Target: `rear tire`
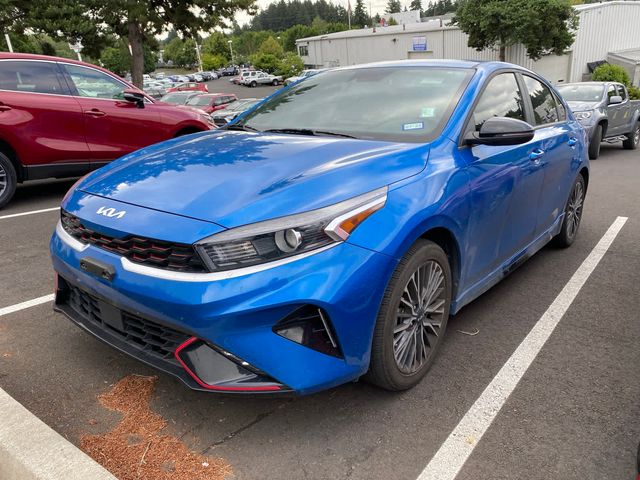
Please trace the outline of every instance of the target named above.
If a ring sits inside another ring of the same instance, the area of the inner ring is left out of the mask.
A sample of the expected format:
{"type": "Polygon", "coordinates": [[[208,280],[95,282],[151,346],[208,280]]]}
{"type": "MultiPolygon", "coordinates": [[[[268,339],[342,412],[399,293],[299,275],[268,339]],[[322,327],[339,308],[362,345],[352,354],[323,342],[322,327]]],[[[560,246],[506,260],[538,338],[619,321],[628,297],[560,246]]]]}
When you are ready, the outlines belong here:
{"type": "Polygon", "coordinates": [[[583,176],[579,174],[573,186],[565,208],[565,214],[560,232],[553,240],[556,246],[563,248],[567,248],[574,242],[578,232],[582,216],[584,203],[586,192],[586,185],[583,176]]]}
{"type": "Polygon", "coordinates": [[[279,81],[276,79],[274,79],[272,83],[274,85],[272,86],[277,86],[279,85],[279,81]]]}
{"type": "Polygon", "coordinates": [[[257,82],[256,81],[252,81],[250,84],[250,87],[255,88],[257,86],[257,82]]]}
{"type": "Polygon", "coordinates": [[[17,175],[14,167],[10,159],[4,154],[0,152],[0,208],[4,207],[12,198],[15,193],[17,185],[17,175]]]}
{"type": "Polygon", "coordinates": [[[623,141],[623,148],[629,150],[636,150],[640,142],[640,121],[638,121],[632,131],[629,135],[626,140],[623,141]]]}
{"type": "Polygon", "coordinates": [[[600,123],[596,128],[592,138],[589,144],[588,154],[590,159],[594,160],[598,158],[600,153],[601,144],[603,132],[603,128],[600,123]]]}
{"type": "Polygon", "coordinates": [[[445,334],[451,301],[451,271],[447,256],[437,244],[426,240],[419,240],[410,249],[397,266],[386,289],[376,322],[372,344],[370,368],[365,377],[367,381],[387,390],[399,391],[411,388],[420,382],[431,366],[445,334]]]}

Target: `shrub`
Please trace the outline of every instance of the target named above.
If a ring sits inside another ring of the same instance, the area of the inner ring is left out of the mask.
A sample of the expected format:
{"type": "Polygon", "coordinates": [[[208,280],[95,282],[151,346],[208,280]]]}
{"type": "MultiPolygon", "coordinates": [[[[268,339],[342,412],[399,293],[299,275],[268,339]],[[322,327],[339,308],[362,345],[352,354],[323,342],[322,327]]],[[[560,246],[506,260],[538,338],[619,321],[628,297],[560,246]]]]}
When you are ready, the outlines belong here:
{"type": "Polygon", "coordinates": [[[277,71],[280,65],[280,61],[278,57],[270,53],[258,53],[252,57],[252,63],[256,69],[266,71],[264,72],[273,73],[277,71]]]}
{"type": "Polygon", "coordinates": [[[277,73],[285,78],[297,75],[303,70],[304,66],[303,60],[296,54],[289,51],[279,63],[277,73]]]}
{"type": "Polygon", "coordinates": [[[630,86],[630,78],[626,70],[622,67],[618,65],[608,64],[603,64],[595,69],[592,76],[592,80],[597,81],[609,81],[618,82],[623,84],[628,87],[630,86]]]}
{"type": "Polygon", "coordinates": [[[640,100],[640,88],[631,86],[628,89],[630,99],[636,100],[640,100]]]}
{"type": "Polygon", "coordinates": [[[203,69],[207,71],[210,70],[216,70],[221,68],[227,65],[228,61],[226,57],[220,54],[216,54],[204,53],[202,56],[203,69]]]}

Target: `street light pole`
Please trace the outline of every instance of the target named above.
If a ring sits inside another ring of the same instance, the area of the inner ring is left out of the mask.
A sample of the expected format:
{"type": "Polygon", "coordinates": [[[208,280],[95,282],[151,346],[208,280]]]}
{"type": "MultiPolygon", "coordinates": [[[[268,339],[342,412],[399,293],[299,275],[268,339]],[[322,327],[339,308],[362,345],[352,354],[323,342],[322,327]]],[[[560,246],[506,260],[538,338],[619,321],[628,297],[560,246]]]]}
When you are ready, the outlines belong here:
{"type": "Polygon", "coordinates": [[[6,32],[5,34],[5,38],[9,52],[12,53],[13,53],[13,49],[11,41],[9,36],[6,32]]]}
{"type": "Polygon", "coordinates": [[[232,64],[235,64],[234,59],[234,55],[233,51],[232,42],[231,40],[228,40],[229,48],[230,46],[231,60],[232,64]]]}

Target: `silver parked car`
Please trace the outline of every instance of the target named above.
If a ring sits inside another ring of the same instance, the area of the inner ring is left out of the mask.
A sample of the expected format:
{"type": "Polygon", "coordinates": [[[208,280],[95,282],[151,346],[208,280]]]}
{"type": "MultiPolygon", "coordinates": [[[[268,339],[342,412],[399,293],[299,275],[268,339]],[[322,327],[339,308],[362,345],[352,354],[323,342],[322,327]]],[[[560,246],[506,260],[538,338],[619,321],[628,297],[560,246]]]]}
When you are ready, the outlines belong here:
{"type": "Polygon", "coordinates": [[[259,85],[270,85],[277,86],[283,82],[282,76],[278,76],[272,75],[262,71],[256,71],[254,72],[247,72],[252,75],[243,76],[240,84],[251,87],[255,87],[259,85]]]}

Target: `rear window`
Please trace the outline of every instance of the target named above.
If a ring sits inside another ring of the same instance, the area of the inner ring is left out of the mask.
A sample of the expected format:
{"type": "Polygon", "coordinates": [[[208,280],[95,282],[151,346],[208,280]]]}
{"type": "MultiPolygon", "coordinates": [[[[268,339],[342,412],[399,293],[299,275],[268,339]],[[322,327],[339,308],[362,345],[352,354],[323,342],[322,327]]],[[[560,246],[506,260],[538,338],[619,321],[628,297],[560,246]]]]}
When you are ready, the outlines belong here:
{"type": "Polygon", "coordinates": [[[187,103],[188,105],[199,106],[207,106],[211,104],[212,100],[212,98],[207,96],[198,96],[191,98],[187,103]]]}
{"type": "Polygon", "coordinates": [[[54,94],[67,94],[67,92],[62,86],[58,72],[58,68],[57,64],[53,62],[37,61],[0,61],[0,89],[20,92],[54,94]]]}
{"type": "Polygon", "coordinates": [[[330,132],[365,139],[405,142],[426,142],[439,135],[473,73],[471,69],[433,67],[382,67],[336,70],[310,77],[306,80],[273,96],[245,118],[243,123],[258,130],[285,129],[300,129],[330,132]]]}

